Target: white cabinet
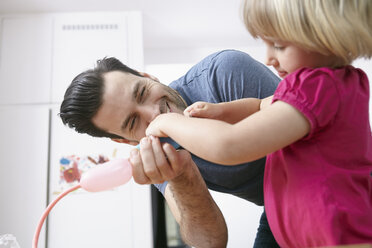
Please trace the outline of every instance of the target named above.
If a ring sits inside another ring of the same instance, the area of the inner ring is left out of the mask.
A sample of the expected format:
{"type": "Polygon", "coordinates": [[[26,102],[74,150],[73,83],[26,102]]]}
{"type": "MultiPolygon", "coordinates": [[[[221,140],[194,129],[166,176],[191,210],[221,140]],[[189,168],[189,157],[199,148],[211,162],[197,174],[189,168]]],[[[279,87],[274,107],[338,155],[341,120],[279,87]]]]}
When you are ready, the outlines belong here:
{"type": "MultiPolygon", "coordinates": [[[[45,106],[15,106],[11,107],[0,107],[0,177],[0,197],[1,201],[0,208],[0,234],[10,233],[16,237],[21,247],[30,247],[34,232],[39,219],[46,206],[47,193],[48,153],[49,109],[45,106]]],[[[44,229],[38,242],[44,245],[44,229]]]]}
{"type": "Polygon", "coordinates": [[[89,13],[22,15],[0,16],[1,20],[0,53],[0,104],[36,104],[62,101],[65,90],[75,76],[84,70],[92,68],[98,59],[108,56],[116,57],[129,66],[139,70],[143,69],[142,17],[140,12],[97,12],[89,13]]]}
{"type": "Polygon", "coordinates": [[[143,64],[142,41],[142,28],[141,17],[138,12],[132,12],[126,13],[116,12],[114,13],[82,13],[64,14],[54,15],[53,67],[52,88],[52,102],[61,102],[66,89],[76,75],[81,72],[93,68],[97,60],[106,57],[116,57],[124,63],[140,71],[143,64]]]}
{"type": "Polygon", "coordinates": [[[30,16],[17,16],[3,17],[1,20],[1,36],[0,42],[1,46],[0,55],[0,104],[41,103],[45,103],[49,102],[50,95],[52,44],[52,20],[49,16],[43,15],[32,15],[30,16]]]}
{"type": "MultiPolygon", "coordinates": [[[[0,40],[0,226],[0,234],[11,233],[16,237],[22,247],[29,247],[36,227],[40,217],[49,202],[55,199],[58,189],[59,171],[59,160],[61,156],[73,154],[79,155],[101,153],[110,155],[115,148],[124,150],[128,154],[129,148],[111,141],[78,134],[64,126],[57,114],[65,91],[75,75],[94,66],[97,59],[113,55],[134,69],[143,70],[142,24],[140,12],[95,12],[93,13],[71,13],[0,16],[1,25],[0,40]]],[[[140,186],[131,181],[127,185],[111,191],[98,193],[74,192],[62,199],[51,212],[47,228],[43,228],[39,241],[39,247],[134,247],[152,247],[151,203],[149,186],[140,186]]]]}

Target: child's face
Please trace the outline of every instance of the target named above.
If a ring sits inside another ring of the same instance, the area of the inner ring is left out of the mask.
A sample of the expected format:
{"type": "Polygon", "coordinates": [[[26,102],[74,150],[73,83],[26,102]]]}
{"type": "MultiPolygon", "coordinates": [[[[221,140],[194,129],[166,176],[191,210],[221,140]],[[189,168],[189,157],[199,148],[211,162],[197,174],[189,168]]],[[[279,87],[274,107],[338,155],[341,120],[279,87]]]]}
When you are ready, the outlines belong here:
{"type": "Polygon", "coordinates": [[[298,69],[305,67],[314,68],[331,66],[334,62],[334,58],[331,56],[326,56],[316,52],[307,51],[297,46],[292,43],[274,40],[263,39],[267,47],[267,53],[266,64],[269,66],[273,66],[277,71],[279,76],[282,78],[295,71],[298,69]]]}

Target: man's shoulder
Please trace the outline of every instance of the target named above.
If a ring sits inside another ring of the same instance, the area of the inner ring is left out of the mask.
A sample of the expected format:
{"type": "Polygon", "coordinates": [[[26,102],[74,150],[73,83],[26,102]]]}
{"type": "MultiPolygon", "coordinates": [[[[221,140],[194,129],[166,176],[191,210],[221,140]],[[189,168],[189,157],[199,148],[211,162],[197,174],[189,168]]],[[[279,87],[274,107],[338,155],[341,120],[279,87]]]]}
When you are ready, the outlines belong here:
{"type": "Polygon", "coordinates": [[[278,80],[274,74],[266,67],[244,52],[236,50],[224,50],[209,55],[194,66],[182,77],[172,82],[169,86],[176,90],[185,100],[189,104],[198,101],[216,102],[236,100],[242,95],[249,97],[260,97],[255,92],[261,92],[261,84],[265,87],[262,92],[262,96],[272,95],[275,90],[278,80]]]}
{"type": "Polygon", "coordinates": [[[223,50],[215,53],[208,56],[203,60],[205,60],[210,63],[211,66],[229,66],[227,67],[235,66],[239,66],[243,65],[247,63],[250,63],[255,61],[250,55],[244,52],[236,50],[228,49],[230,50],[223,50]]]}
{"type": "Polygon", "coordinates": [[[234,50],[225,50],[214,53],[208,56],[195,67],[198,68],[199,72],[202,70],[212,76],[216,76],[216,79],[226,78],[245,78],[245,80],[251,79],[253,77],[263,78],[268,77],[272,80],[276,81],[273,73],[264,65],[250,56],[250,55],[242,51],[234,50]]]}
{"type": "Polygon", "coordinates": [[[220,74],[231,73],[232,71],[236,71],[243,72],[245,67],[252,65],[252,63],[258,63],[251,56],[244,52],[230,49],[231,50],[225,50],[219,51],[209,55],[196,64],[182,77],[178,80],[175,81],[170,85],[175,86],[175,84],[187,84],[195,80],[206,80],[202,76],[207,76],[215,73],[220,74]]]}
{"type": "Polygon", "coordinates": [[[222,50],[214,53],[208,56],[207,58],[209,57],[213,57],[211,58],[216,60],[220,59],[235,59],[241,57],[241,58],[245,58],[252,59],[250,55],[242,51],[231,49],[225,49],[227,50],[222,50]]]}

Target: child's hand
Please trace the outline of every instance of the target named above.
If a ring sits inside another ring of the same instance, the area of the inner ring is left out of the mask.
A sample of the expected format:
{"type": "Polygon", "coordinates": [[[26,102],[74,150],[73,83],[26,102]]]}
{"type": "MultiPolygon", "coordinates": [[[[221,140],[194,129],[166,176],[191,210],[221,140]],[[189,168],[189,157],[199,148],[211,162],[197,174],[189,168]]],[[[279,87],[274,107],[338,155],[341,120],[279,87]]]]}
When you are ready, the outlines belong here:
{"type": "Polygon", "coordinates": [[[211,119],[220,119],[222,114],[221,107],[216,104],[205,102],[197,102],[187,107],[184,111],[184,115],[190,117],[208,118],[211,119]]]}
{"type": "Polygon", "coordinates": [[[146,130],[146,136],[152,135],[158,137],[168,137],[162,130],[162,128],[164,124],[167,120],[169,116],[167,115],[173,115],[171,114],[160,114],[149,124],[146,130]]]}

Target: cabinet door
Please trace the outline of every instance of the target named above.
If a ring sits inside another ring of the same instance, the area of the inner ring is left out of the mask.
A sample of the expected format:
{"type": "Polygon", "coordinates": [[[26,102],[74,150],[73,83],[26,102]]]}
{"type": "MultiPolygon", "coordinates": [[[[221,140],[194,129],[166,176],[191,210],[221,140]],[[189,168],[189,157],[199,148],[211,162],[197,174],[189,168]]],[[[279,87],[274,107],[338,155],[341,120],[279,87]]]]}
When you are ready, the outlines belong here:
{"type": "Polygon", "coordinates": [[[47,103],[50,99],[51,66],[52,38],[52,20],[49,16],[43,15],[33,15],[35,16],[7,17],[1,18],[0,61],[0,104],[47,103]]]}
{"type": "Polygon", "coordinates": [[[128,38],[127,17],[126,13],[120,12],[116,13],[85,13],[65,14],[55,15],[54,30],[53,55],[52,97],[52,102],[62,102],[64,93],[74,77],[83,71],[93,68],[97,60],[110,56],[118,58],[124,63],[128,63],[128,38]]]}
{"type": "MultiPolygon", "coordinates": [[[[33,235],[39,220],[46,207],[47,188],[48,144],[49,116],[49,109],[46,107],[34,107],[19,106],[15,107],[0,107],[0,185],[0,234],[10,233],[14,235],[21,247],[31,247],[33,235]]],[[[44,234],[45,232],[43,227],[39,242],[39,247],[45,247],[44,234]]]]}

